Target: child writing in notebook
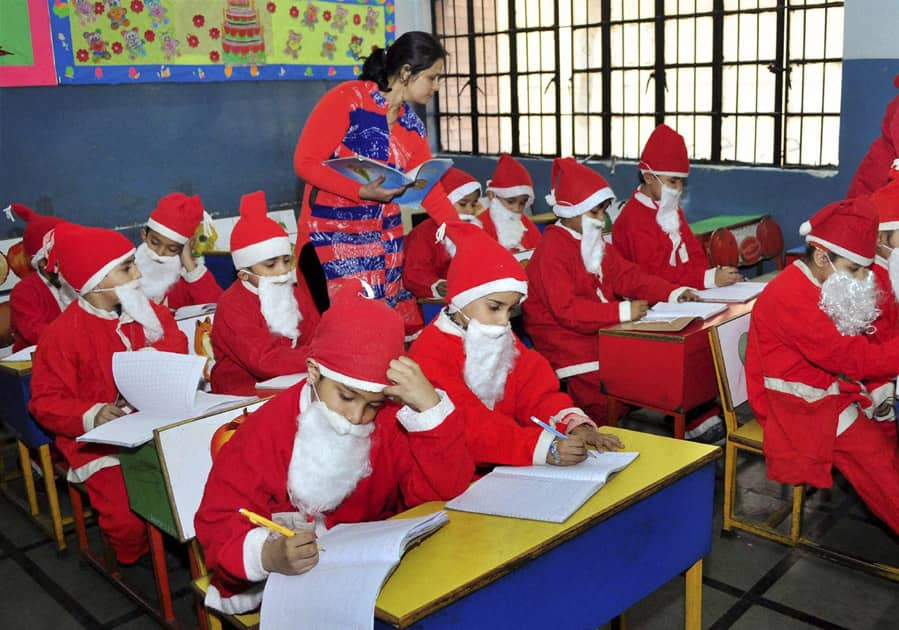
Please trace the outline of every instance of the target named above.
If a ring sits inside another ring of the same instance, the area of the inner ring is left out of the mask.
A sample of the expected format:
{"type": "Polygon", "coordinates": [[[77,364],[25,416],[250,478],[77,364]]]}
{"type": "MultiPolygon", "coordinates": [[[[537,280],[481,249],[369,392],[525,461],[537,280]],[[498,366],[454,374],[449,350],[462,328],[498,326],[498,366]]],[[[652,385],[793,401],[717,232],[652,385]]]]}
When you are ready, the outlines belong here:
{"type": "Polygon", "coordinates": [[[192,254],[195,233],[206,214],[199,196],[190,197],[176,191],[160,199],[141,232],[142,243],[137,249],[136,262],[141,273],[141,285],[146,295],[158,303],[164,304],[174,311],[184,306],[217,302],[222,293],[222,289],[200,259],[195,259],[192,254]]]}
{"type": "MultiPolygon", "coordinates": [[[[433,218],[429,217],[417,225],[404,240],[405,260],[403,275],[405,286],[419,298],[446,297],[446,276],[454,248],[451,241],[445,238],[440,241],[436,236],[439,227],[433,218]]],[[[460,169],[450,168],[442,178],[441,183],[449,198],[458,212],[460,220],[482,227],[477,215],[483,211],[480,201],[482,188],[475,178],[460,169]]]]}
{"type": "Polygon", "coordinates": [[[211,374],[212,391],[216,393],[243,395],[254,395],[256,383],[276,376],[304,372],[309,343],[320,315],[304,279],[297,277],[292,255],[293,248],[284,229],[266,215],[267,209],[264,193],[258,190],[241,198],[240,217],[231,234],[232,259],[239,277],[219,300],[211,336],[215,361],[211,374]]]}
{"type": "Polygon", "coordinates": [[[446,390],[464,419],[468,448],[477,465],[572,465],[585,459],[587,444],[602,450],[621,447],[617,437],[597,432],[595,424],[567,395],[559,391],[559,383],[548,361],[536,351],[528,349],[514,335],[509,324],[512,309],[526,297],[528,290],[524,270],[511,254],[476,228],[466,225],[452,225],[448,231],[457,248],[448,273],[447,306],[410,347],[410,357],[420,364],[426,376],[437,386],[446,390]],[[531,422],[532,415],[567,435],[567,439],[560,439],[531,422]]]}
{"type": "Polygon", "coordinates": [[[736,267],[709,267],[708,259],[697,237],[692,233],[679,203],[690,168],[686,144],[683,137],[667,125],[661,124],[652,132],[642,152],[639,166],[641,183],[621,212],[613,225],[613,241],[619,252],[626,258],[642,267],[645,272],[661,277],[676,285],[684,285],[699,289],[728,286],[742,279],[736,267]]]}
{"type": "Polygon", "coordinates": [[[529,299],[523,303],[525,327],[535,346],[550,362],[559,378],[567,378],[567,393],[598,424],[606,424],[607,405],[600,388],[597,329],[620,323],[641,319],[651,303],[696,298],[695,294],[685,287],[678,287],[663,279],[646,273],[618,253],[614,245],[604,241],[605,211],[614,199],[614,193],[601,175],[571,158],[555,159],[552,168],[552,192],[546,199],[559,219],[556,224],[548,226],[526,270],[530,289],[529,299]]]}
{"type": "Polygon", "coordinates": [[[324,313],[307,353],[308,377],[251,414],[216,456],[195,521],[197,535],[213,577],[206,596],[206,605],[228,613],[246,612],[260,605],[265,578],[272,572],[295,575],[313,569],[318,559],[315,531],[306,525],[312,522],[318,531],[340,523],[380,520],[421,502],[450,499],[465,490],[475,469],[466,449],[461,418],[446,393],[434,389],[413,361],[404,356],[404,324],[401,316],[373,296],[372,288],[357,280],[348,280],[333,298],[331,307],[324,313]],[[275,537],[237,512],[242,507],[297,532],[293,536],[275,537]]]}
{"type": "Polygon", "coordinates": [[[18,282],[14,287],[10,295],[10,317],[14,339],[13,348],[14,352],[38,343],[48,324],[58,317],[61,313],[75,297],[74,292],[68,284],[62,282],[58,274],[48,269],[46,265],[48,244],[44,244],[45,237],[62,219],[38,214],[26,206],[14,203],[9,208],[26,223],[23,235],[23,245],[31,266],[35,271],[18,282]]]}
{"type": "Polygon", "coordinates": [[[535,224],[523,213],[534,204],[533,180],[524,166],[514,158],[507,154],[501,154],[492,178],[487,183],[488,212],[483,215],[482,221],[485,232],[500,243],[506,249],[513,252],[520,252],[535,249],[540,240],[541,235],[535,224]]]}
{"type": "Polygon", "coordinates": [[[61,223],[56,228],[47,266],[63,276],[79,295],[46,329],[33,360],[30,410],[39,423],[54,434],[54,442],[69,464],[68,481],[84,483],[102,529],[108,538],[120,563],[132,564],[148,551],[145,523],[131,512],[115,448],[103,445],[76,442],[76,438],[95,427],[126,415],[112,375],[112,357],[114,353],[149,348],[170,352],[187,353],[187,341],[167,309],[150,301],[141,291],[133,246],[123,235],[113,231],[61,223]]]}

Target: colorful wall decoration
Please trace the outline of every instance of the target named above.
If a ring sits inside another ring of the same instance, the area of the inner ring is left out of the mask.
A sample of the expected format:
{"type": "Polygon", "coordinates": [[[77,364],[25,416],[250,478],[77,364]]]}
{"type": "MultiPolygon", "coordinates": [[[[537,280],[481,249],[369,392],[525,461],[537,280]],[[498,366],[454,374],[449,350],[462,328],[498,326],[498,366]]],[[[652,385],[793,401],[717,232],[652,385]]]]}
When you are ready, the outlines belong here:
{"type": "Polygon", "coordinates": [[[60,84],[152,82],[190,82],[244,80],[351,79],[358,74],[364,58],[374,45],[382,46],[395,40],[395,0],[76,0],[65,2],[50,0],[52,31],[57,77],[60,84]]]}
{"type": "Polygon", "coordinates": [[[55,85],[57,81],[54,67],[50,33],[48,6],[46,0],[0,0],[0,87],[50,85],[55,85]]]}

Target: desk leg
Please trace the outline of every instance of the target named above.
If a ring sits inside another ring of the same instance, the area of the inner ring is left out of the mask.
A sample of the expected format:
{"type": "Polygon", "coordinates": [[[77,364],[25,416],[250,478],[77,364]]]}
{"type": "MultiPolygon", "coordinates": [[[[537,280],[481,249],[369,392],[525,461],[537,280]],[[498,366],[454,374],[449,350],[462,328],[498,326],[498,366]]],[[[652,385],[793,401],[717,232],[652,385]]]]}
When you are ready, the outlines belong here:
{"type": "Polygon", "coordinates": [[[673,413],[674,423],[674,439],[684,439],[685,431],[686,417],[686,413],[673,413]]]}
{"type": "Polygon", "coordinates": [[[39,513],[39,508],[37,500],[33,474],[31,466],[30,454],[28,448],[21,440],[17,440],[20,462],[28,501],[32,516],[37,516],[39,513]]]}
{"type": "Polygon", "coordinates": [[[48,443],[40,446],[38,450],[50,509],[52,523],[57,544],[57,549],[61,551],[66,549],[65,537],[63,530],[63,519],[61,513],[57,490],[56,482],[50,449],[48,443]]]}
{"type": "Polygon", "coordinates": [[[700,630],[701,626],[702,602],[702,559],[700,559],[686,571],[685,580],[685,630],[700,630]]]}
{"type": "Polygon", "coordinates": [[[164,620],[169,623],[173,623],[175,619],[167,570],[162,536],[159,530],[148,522],[147,529],[151,552],[151,556],[157,588],[159,603],[159,609],[164,620]]]}
{"type": "MultiPolygon", "coordinates": [[[[202,552],[199,547],[199,543],[194,538],[189,545],[188,551],[191,579],[195,580],[206,575],[207,571],[202,556],[202,552]]],[[[214,620],[209,616],[205,608],[204,602],[196,595],[194,595],[195,603],[195,608],[200,630],[212,630],[214,620]]],[[[215,625],[216,630],[221,630],[221,625],[215,625]]]]}
{"type": "Polygon", "coordinates": [[[607,416],[606,425],[612,427],[616,427],[618,422],[617,407],[617,400],[611,396],[607,396],[607,416]]]}

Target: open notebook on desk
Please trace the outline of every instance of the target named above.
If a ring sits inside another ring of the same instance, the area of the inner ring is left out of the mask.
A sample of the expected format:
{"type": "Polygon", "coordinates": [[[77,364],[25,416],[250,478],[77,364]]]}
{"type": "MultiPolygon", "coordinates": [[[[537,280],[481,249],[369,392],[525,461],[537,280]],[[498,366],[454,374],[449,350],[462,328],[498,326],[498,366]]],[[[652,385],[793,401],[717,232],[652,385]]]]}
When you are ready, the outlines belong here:
{"type": "Polygon", "coordinates": [[[744,303],[758,296],[765,288],[767,283],[761,282],[738,282],[733,285],[702,290],[697,292],[702,302],[735,303],[744,303]]]}
{"type": "Polygon", "coordinates": [[[606,483],[610,475],[628,466],[640,454],[636,452],[602,452],[595,458],[589,457],[578,465],[563,467],[551,466],[499,467],[473,484],[461,495],[446,504],[447,509],[559,523],[566,520],[606,483]]]}
{"type": "Polygon", "coordinates": [[[654,305],[641,320],[633,322],[636,326],[642,323],[669,322],[683,318],[699,318],[705,320],[727,310],[727,304],[715,303],[681,302],[675,303],[661,302],[654,305]]]}
{"type": "Polygon", "coordinates": [[[113,354],[113,374],[117,388],[128,405],[137,411],[97,427],[77,438],[81,442],[93,442],[128,447],[136,447],[152,439],[154,429],[252,400],[252,397],[211,394],[198,390],[206,360],[203,356],[163,352],[149,350],[136,352],[118,352],[113,354]]]}
{"type": "Polygon", "coordinates": [[[12,362],[31,361],[33,353],[37,350],[37,345],[31,345],[0,359],[3,362],[12,362]]]}
{"type": "Polygon", "coordinates": [[[317,539],[321,549],[318,564],[306,573],[290,576],[272,572],[266,582],[261,610],[261,630],[300,627],[306,629],[373,628],[376,601],[381,588],[407,549],[448,522],[447,512],[439,511],[424,517],[337,525],[317,539]]]}

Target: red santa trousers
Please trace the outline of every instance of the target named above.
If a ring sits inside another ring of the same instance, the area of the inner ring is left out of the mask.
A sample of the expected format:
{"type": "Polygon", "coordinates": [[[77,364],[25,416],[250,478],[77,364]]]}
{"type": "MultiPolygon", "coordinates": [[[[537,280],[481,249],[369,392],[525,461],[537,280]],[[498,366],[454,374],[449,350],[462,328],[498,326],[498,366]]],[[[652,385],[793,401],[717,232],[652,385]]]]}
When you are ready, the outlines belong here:
{"type": "Polygon", "coordinates": [[[111,466],[100,470],[91,475],[84,483],[92,506],[98,513],[99,526],[106,535],[114,550],[117,560],[123,564],[132,564],[149,551],[146,524],[131,511],[122,473],[119,466],[111,466]]]}

